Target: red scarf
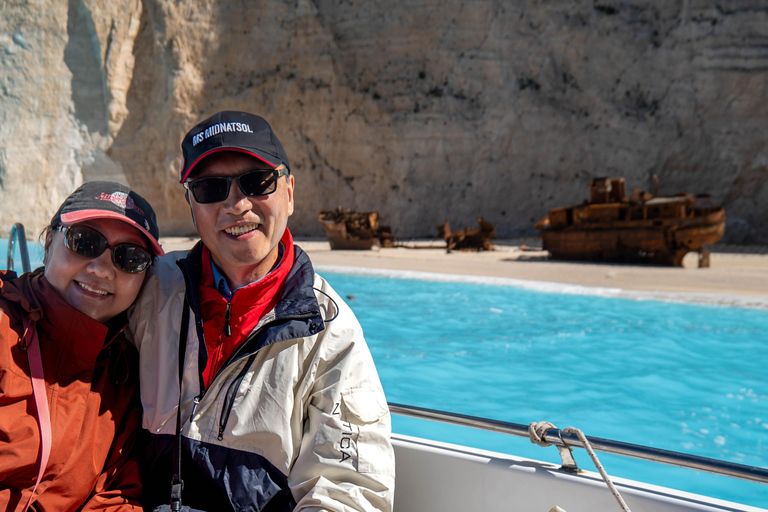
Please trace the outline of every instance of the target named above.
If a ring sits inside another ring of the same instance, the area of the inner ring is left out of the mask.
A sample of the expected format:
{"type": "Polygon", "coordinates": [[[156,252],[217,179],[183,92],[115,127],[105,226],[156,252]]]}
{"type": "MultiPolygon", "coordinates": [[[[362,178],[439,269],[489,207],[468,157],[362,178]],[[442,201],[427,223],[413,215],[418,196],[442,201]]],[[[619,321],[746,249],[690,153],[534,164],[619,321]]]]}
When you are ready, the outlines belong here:
{"type": "Polygon", "coordinates": [[[204,329],[205,344],[207,348],[208,357],[203,375],[206,390],[215,376],[230,356],[251,333],[262,318],[277,305],[282,294],[284,282],[294,263],[294,248],[291,234],[287,227],[281,240],[285,248],[280,264],[259,281],[250,284],[233,292],[230,304],[215,287],[211,265],[211,254],[207,247],[203,246],[202,257],[202,268],[199,292],[204,329]],[[224,318],[229,307],[229,322],[224,318]]]}

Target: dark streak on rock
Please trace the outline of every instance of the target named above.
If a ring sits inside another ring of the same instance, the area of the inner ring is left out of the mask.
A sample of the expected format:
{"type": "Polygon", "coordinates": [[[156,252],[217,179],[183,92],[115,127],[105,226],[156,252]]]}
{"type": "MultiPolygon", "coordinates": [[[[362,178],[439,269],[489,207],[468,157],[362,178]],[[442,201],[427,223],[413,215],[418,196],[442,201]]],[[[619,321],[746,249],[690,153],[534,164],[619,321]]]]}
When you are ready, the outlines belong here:
{"type": "Polygon", "coordinates": [[[341,170],[334,167],[322,156],[315,141],[310,138],[299,128],[299,133],[307,145],[311,146],[311,153],[309,156],[314,169],[316,166],[313,156],[322,162],[323,168],[329,170],[339,178],[354,192],[356,192],[352,184],[354,177],[348,177],[343,174],[341,170]]]}
{"type": "Polygon", "coordinates": [[[523,78],[518,79],[517,83],[518,83],[519,90],[530,89],[537,91],[540,89],[540,84],[534,80],[530,78],[526,77],[521,77],[523,78]]]}
{"type": "Polygon", "coordinates": [[[594,10],[603,14],[611,16],[617,14],[617,10],[615,7],[608,5],[602,5],[598,4],[594,6],[594,10]]]}

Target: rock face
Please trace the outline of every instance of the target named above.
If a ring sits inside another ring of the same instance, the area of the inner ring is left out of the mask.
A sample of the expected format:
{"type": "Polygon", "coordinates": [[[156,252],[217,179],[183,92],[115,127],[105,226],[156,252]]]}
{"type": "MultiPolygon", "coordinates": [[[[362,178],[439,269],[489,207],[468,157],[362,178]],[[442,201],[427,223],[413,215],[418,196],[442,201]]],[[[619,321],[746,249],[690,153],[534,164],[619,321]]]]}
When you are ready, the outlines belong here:
{"type": "Polygon", "coordinates": [[[128,183],[155,205],[164,235],[195,232],[177,177],[181,137],[199,120],[222,109],[249,110],[269,120],[289,155],[296,180],[296,210],[289,224],[295,236],[323,236],[317,213],[340,206],[360,211],[377,210],[397,239],[436,235],[435,226],[448,221],[457,229],[475,225],[479,215],[495,225],[499,237],[536,233],[532,225],[552,207],[572,205],[588,198],[590,177],[624,176],[628,187],[653,190],[652,174],[659,176],[662,194],[711,192],[714,203],[725,205],[728,221],[724,240],[736,243],[768,242],[768,44],[768,0],[742,0],[720,3],[691,0],[642,0],[615,2],[535,2],[396,0],[390,2],[310,0],[245,2],[204,0],[4,0],[0,8],[0,232],[6,233],[14,221],[22,220],[31,234],[43,227],[63,198],[85,179],[110,179],[128,183]]]}

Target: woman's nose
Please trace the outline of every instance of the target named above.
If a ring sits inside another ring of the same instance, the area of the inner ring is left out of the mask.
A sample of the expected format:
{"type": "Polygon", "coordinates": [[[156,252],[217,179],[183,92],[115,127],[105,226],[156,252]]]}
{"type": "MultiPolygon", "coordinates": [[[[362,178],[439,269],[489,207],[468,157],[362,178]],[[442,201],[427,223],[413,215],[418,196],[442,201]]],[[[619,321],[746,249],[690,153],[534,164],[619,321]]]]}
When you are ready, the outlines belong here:
{"type": "Polygon", "coordinates": [[[87,266],[87,270],[93,273],[100,278],[105,278],[112,279],[116,270],[112,261],[112,249],[108,248],[100,255],[92,260],[87,266]]]}

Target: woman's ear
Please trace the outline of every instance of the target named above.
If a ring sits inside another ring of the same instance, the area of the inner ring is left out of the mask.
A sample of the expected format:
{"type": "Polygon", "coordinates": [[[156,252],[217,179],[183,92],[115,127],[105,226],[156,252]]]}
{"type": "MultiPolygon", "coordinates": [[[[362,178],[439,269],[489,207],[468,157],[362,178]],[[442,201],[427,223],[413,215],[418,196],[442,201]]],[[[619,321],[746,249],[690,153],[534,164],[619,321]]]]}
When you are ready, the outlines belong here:
{"type": "Polygon", "coordinates": [[[46,266],[48,265],[49,255],[49,249],[52,242],[53,236],[53,230],[50,226],[45,230],[44,255],[43,265],[46,266]]]}

